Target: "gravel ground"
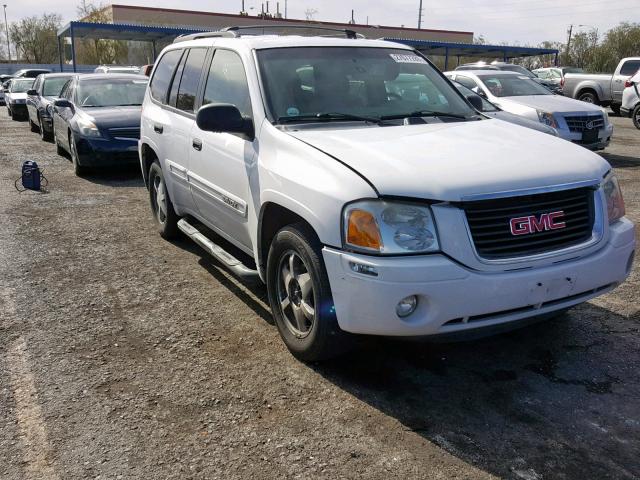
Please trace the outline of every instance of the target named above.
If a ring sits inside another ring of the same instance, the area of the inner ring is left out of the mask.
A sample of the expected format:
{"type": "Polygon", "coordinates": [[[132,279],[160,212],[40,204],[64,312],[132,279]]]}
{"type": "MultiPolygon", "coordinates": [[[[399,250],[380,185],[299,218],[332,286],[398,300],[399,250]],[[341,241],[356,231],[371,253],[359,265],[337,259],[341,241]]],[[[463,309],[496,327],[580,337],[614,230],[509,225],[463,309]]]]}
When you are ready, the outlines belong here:
{"type": "MultiPolygon", "coordinates": [[[[13,479],[395,478],[640,479],[640,315],[637,304],[640,281],[637,267],[629,281],[612,293],[578,307],[556,321],[481,341],[453,344],[425,344],[372,340],[364,349],[333,363],[309,366],[298,362],[286,351],[270,321],[264,288],[240,284],[186,240],[168,244],[157,235],[151,221],[145,189],[136,172],[75,178],[69,160],[55,155],[55,147],[29,132],[27,122],[12,122],[2,110],[0,123],[0,478],[13,479]],[[13,184],[23,160],[37,159],[49,180],[49,193],[15,192],[13,184]]],[[[615,142],[605,153],[621,178],[630,218],[640,222],[640,134],[627,119],[615,118],[615,142]]]]}

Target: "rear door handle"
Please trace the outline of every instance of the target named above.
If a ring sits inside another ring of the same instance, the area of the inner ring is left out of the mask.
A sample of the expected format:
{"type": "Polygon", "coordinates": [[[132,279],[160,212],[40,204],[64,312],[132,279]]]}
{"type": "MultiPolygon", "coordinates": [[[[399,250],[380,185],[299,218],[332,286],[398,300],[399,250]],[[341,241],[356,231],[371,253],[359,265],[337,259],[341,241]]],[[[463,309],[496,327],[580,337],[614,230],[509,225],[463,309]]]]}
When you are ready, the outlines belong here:
{"type": "Polygon", "coordinates": [[[200,139],[194,138],[192,141],[192,145],[195,150],[200,151],[202,150],[202,142],[200,139]]]}
{"type": "Polygon", "coordinates": [[[163,132],[163,126],[161,125],[154,125],[154,131],[159,134],[162,134],[163,132]]]}

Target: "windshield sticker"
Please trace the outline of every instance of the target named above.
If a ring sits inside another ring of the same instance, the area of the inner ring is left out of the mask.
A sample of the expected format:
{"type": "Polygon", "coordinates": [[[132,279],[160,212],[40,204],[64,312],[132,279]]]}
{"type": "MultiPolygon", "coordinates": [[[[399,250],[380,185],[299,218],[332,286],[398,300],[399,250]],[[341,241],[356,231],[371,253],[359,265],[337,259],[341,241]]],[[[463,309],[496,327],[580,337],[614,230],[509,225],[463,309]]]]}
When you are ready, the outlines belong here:
{"type": "Polygon", "coordinates": [[[290,107],[286,110],[287,116],[299,116],[300,112],[298,108],[294,107],[290,107]]]}
{"type": "Polygon", "coordinates": [[[397,63],[408,63],[425,64],[427,63],[425,59],[417,55],[413,54],[390,54],[390,57],[397,63]]]}

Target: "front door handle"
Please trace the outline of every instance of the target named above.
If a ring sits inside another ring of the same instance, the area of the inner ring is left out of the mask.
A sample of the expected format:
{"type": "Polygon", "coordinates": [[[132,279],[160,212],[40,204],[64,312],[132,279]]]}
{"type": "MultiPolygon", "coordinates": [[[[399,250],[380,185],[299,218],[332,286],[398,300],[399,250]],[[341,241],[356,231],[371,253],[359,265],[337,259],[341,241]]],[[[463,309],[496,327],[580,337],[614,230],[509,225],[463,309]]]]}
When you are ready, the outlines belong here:
{"type": "Polygon", "coordinates": [[[162,134],[163,132],[163,126],[161,125],[154,125],[154,131],[159,134],[162,134]]]}
{"type": "Polygon", "coordinates": [[[200,151],[202,150],[202,142],[200,139],[194,138],[192,141],[192,145],[195,150],[200,151]]]}

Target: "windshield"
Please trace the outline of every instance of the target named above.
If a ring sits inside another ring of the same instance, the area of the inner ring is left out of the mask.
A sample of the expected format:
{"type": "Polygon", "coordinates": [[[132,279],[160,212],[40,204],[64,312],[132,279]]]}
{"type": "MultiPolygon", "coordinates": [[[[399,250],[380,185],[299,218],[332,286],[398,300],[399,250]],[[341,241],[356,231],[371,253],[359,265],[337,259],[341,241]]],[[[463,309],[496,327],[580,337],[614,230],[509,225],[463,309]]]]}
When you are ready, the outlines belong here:
{"type": "Polygon", "coordinates": [[[23,93],[29,90],[32,86],[34,82],[34,79],[30,79],[16,80],[15,79],[11,82],[10,91],[12,93],[23,93]]]}
{"type": "Polygon", "coordinates": [[[464,97],[468,99],[472,97],[476,97],[480,99],[482,106],[481,112],[493,112],[498,111],[498,108],[488,101],[470,89],[461,84],[454,81],[453,84],[464,97]]]}
{"type": "Polygon", "coordinates": [[[276,121],[328,114],[341,114],[345,120],[350,116],[374,118],[393,116],[408,116],[413,112],[436,112],[465,116],[475,113],[469,106],[424,58],[409,50],[361,47],[303,47],[260,50],[257,54],[267,102],[270,110],[276,121]]]}
{"type": "Polygon", "coordinates": [[[105,107],[135,105],[141,105],[143,100],[148,80],[143,78],[139,79],[116,79],[95,79],[80,81],[78,85],[76,96],[78,105],[85,107],[105,107]]]}
{"type": "Polygon", "coordinates": [[[574,67],[565,67],[561,70],[563,70],[564,74],[571,73],[584,73],[584,71],[582,68],[574,67]]]}
{"type": "Polygon", "coordinates": [[[548,89],[527,77],[522,75],[505,74],[487,75],[482,74],[477,76],[492,94],[497,97],[523,96],[538,95],[553,95],[548,89]]]}
{"type": "Polygon", "coordinates": [[[63,87],[66,83],[71,77],[52,77],[44,80],[43,91],[43,96],[59,96],[63,87]]]}

